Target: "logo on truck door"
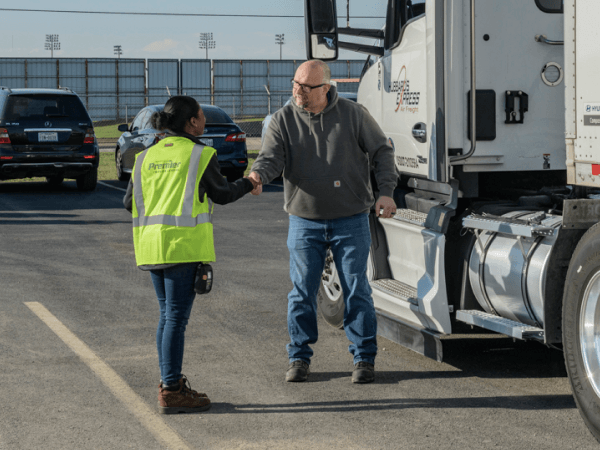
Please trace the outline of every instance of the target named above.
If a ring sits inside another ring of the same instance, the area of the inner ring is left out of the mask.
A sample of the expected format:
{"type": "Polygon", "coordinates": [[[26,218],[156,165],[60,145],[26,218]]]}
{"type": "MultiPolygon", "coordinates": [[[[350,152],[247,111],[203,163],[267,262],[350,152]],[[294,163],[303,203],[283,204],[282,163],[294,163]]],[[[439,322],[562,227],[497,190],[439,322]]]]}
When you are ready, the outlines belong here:
{"type": "Polygon", "coordinates": [[[420,100],[420,92],[412,91],[410,89],[410,81],[407,77],[407,71],[406,66],[402,66],[398,77],[396,81],[392,82],[389,90],[393,93],[397,93],[395,113],[399,111],[404,112],[417,113],[420,100]]]}

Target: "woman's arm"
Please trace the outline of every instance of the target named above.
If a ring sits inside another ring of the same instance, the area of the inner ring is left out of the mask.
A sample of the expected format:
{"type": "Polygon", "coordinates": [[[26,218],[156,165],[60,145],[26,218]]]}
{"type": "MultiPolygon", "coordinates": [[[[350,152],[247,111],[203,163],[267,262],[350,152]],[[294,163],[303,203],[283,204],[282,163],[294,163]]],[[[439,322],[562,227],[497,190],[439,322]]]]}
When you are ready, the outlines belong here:
{"type": "Polygon", "coordinates": [[[246,177],[239,179],[234,182],[227,182],[221,173],[219,163],[216,155],[213,155],[204,173],[200,182],[199,189],[200,198],[203,198],[204,191],[212,201],[222,205],[233,202],[237,200],[254,189],[253,183],[246,177]]]}

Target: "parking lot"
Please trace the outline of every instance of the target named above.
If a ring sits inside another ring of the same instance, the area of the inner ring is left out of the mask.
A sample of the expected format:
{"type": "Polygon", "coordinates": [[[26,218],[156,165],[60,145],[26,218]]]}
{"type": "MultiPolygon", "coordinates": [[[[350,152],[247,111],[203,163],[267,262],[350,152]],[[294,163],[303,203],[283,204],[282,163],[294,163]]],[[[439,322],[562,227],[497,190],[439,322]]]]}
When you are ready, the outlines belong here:
{"type": "Polygon", "coordinates": [[[183,370],[195,388],[210,395],[214,408],[203,414],[160,416],[155,411],[159,376],[154,336],[158,310],[149,275],[135,268],[129,213],[122,208],[123,183],[105,179],[92,194],[78,192],[72,180],[50,190],[45,183],[0,183],[0,224],[2,228],[0,326],[0,365],[3,369],[5,396],[1,410],[0,449],[305,449],[488,449],[592,449],[598,446],[581,419],[570,392],[561,353],[534,343],[526,343],[490,334],[471,340],[460,334],[444,341],[445,363],[437,363],[381,338],[375,384],[353,385],[350,380],[352,363],[345,334],[322,323],[308,383],[285,383],[287,330],[286,325],[286,297],[289,287],[286,240],[287,222],[281,186],[268,186],[260,197],[247,196],[231,206],[216,206],[214,224],[217,255],[214,290],[207,296],[197,296],[188,328],[183,370]]]}

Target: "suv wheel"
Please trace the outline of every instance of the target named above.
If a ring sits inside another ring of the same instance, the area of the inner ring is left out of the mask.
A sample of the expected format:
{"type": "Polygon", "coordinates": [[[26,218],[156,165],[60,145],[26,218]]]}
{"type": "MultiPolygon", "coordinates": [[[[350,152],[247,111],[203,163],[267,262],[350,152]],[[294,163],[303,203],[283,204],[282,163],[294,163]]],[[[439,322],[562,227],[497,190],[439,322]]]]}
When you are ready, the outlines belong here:
{"type": "Polygon", "coordinates": [[[51,177],[46,177],[46,180],[49,185],[53,186],[57,186],[61,185],[64,180],[64,177],[62,176],[49,176],[51,177]]]}
{"type": "Polygon", "coordinates": [[[130,174],[124,172],[123,169],[123,163],[122,154],[119,148],[118,147],[115,153],[115,163],[116,167],[117,177],[119,181],[128,181],[130,177],[130,174]]]}
{"type": "Polygon", "coordinates": [[[89,172],[81,176],[76,178],[76,182],[78,190],[83,191],[92,191],[96,188],[98,175],[98,168],[92,168],[89,172]]]}

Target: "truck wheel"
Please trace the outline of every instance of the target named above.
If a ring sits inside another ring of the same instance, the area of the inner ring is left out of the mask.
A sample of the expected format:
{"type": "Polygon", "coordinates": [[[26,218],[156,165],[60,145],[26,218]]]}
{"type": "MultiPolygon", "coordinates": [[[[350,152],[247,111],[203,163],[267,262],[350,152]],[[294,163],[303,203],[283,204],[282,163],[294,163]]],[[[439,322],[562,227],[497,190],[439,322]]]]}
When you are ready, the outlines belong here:
{"type": "Polygon", "coordinates": [[[596,224],[585,233],[576,248],[568,268],[563,299],[562,326],[564,355],[568,374],[575,400],[581,415],[589,429],[596,439],[600,442],[600,347],[596,345],[600,338],[600,224],[596,224]]]}
{"type": "Polygon", "coordinates": [[[319,311],[326,322],[332,326],[339,329],[343,328],[344,314],[344,301],[343,292],[340,283],[339,276],[337,272],[331,251],[328,250],[320,287],[317,297],[317,303],[319,311]]]}
{"type": "Polygon", "coordinates": [[[88,172],[81,176],[76,178],[76,182],[78,190],[83,191],[92,191],[96,188],[98,175],[98,168],[93,168],[88,172]]]}

